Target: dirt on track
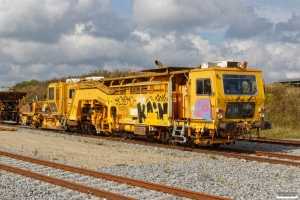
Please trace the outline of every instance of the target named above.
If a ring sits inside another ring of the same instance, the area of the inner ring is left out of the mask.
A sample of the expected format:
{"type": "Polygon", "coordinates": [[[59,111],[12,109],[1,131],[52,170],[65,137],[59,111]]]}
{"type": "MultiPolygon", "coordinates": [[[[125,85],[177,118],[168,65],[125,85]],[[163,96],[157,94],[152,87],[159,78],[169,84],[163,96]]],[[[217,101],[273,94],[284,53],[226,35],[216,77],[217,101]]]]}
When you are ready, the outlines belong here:
{"type": "Polygon", "coordinates": [[[96,169],[101,167],[130,165],[136,165],[159,162],[184,161],[195,159],[194,157],[185,158],[169,155],[163,155],[160,153],[152,153],[132,150],[127,148],[108,145],[100,142],[98,144],[86,142],[86,140],[76,141],[69,140],[52,136],[48,136],[24,132],[14,131],[0,131],[0,149],[7,149],[19,151],[25,154],[39,157],[56,162],[60,162],[92,169],[96,169]]]}

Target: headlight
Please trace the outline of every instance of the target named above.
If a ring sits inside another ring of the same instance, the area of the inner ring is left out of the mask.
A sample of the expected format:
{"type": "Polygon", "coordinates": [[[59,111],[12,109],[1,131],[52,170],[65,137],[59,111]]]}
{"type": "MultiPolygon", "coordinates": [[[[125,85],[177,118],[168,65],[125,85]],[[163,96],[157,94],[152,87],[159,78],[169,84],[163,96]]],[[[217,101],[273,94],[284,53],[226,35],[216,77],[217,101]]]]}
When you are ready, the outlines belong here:
{"type": "Polygon", "coordinates": [[[222,117],[222,113],[218,113],[218,118],[221,119],[222,117]]]}
{"type": "Polygon", "coordinates": [[[266,115],[264,113],[260,113],[260,117],[262,118],[266,115]]]}

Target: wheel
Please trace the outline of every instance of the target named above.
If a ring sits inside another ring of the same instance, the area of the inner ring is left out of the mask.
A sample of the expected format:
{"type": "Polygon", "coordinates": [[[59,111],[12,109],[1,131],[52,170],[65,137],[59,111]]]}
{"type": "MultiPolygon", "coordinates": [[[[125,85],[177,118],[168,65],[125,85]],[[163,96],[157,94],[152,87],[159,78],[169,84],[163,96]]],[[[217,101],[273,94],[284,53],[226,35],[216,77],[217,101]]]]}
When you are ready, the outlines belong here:
{"type": "Polygon", "coordinates": [[[91,122],[85,122],[83,124],[82,122],[82,127],[81,127],[82,129],[82,133],[86,133],[90,135],[92,135],[92,126],[91,122]]]}

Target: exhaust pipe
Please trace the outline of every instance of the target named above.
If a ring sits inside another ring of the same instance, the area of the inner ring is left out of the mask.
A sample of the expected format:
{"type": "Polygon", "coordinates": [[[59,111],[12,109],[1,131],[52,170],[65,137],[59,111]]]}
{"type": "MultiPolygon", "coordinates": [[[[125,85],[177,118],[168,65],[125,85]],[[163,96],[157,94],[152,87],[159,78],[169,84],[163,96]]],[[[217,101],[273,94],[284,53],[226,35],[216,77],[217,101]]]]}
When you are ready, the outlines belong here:
{"type": "Polygon", "coordinates": [[[163,68],[163,65],[160,61],[156,60],[155,59],[155,63],[159,68],[163,68]]]}

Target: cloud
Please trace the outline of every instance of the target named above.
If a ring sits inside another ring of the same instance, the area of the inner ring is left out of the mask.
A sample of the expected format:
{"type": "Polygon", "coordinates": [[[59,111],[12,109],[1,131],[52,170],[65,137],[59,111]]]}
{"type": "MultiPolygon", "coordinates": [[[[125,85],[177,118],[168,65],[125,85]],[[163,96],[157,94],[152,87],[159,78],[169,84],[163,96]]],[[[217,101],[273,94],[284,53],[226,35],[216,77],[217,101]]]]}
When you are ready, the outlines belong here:
{"type": "Polygon", "coordinates": [[[132,16],[123,19],[116,13],[108,0],[48,0],[44,1],[32,0],[12,1],[0,1],[0,85],[10,85],[30,79],[45,80],[67,76],[74,76],[100,69],[131,69],[156,68],[154,61],[159,60],[166,66],[196,66],[202,62],[206,62],[232,59],[249,62],[248,67],[257,67],[263,70],[265,79],[274,80],[289,77],[296,73],[300,64],[299,46],[300,14],[296,9],[299,4],[289,0],[284,3],[276,2],[269,5],[259,1],[241,0],[220,1],[216,0],[207,1],[181,0],[132,0],[132,16]]]}
{"type": "Polygon", "coordinates": [[[226,31],[225,36],[226,37],[233,38],[237,38],[242,39],[240,38],[247,39],[253,37],[259,36],[263,34],[263,36],[267,33],[272,31],[273,25],[271,22],[264,18],[253,18],[249,17],[248,19],[244,18],[235,20],[229,27],[226,31]]]}
{"type": "Polygon", "coordinates": [[[205,27],[224,27],[224,23],[227,24],[231,20],[235,18],[238,8],[241,8],[241,2],[236,0],[220,1],[215,0],[205,1],[181,0],[135,0],[133,6],[133,20],[142,25],[149,27],[158,28],[168,30],[188,29],[192,29],[198,26],[205,27]]]}
{"type": "Polygon", "coordinates": [[[86,60],[104,57],[109,58],[117,58],[124,49],[124,45],[116,40],[102,37],[94,37],[90,35],[82,34],[84,35],[68,35],[63,37],[59,42],[60,50],[62,53],[61,59],[69,63],[75,63],[82,60],[86,60]]]}
{"type": "Polygon", "coordinates": [[[31,57],[46,45],[40,43],[34,42],[28,41],[30,42],[26,42],[14,40],[3,40],[1,43],[2,48],[1,49],[2,54],[5,56],[9,56],[12,60],[10,61],[17,63],[24,63],[33,62],[35,61],[35,57],[31,57]]]}
{"type": "Polygon", "coordinates": [[[129,69],[134,71],[135,70],[140,70],[144,69],[140,66],[130,64],[126,63],[121,63],[117,61],[108,61],[110,62],[105,62],[103,65],[103,69],[106,70],[111,71],[123,69],[129,69]]]}
{"type": "Polygon", "coordinates": [[[280,38],[280,40],[291,43],[300,43],[300,14],[293,13],[291,18],[287,19],[289,20],[285,22],[281,22],[276,25],[276,33],[277,31],[280,38]]]}
{"type": "Polygon", "coordinates": [[[45,1],[33,0],[27,0],[21,1],[14,0],[10,1],[0,1],[0,36],[10,38],[16,38],[19,40],[27,40],[53,43],[60,39],[61,34],[67,34],[71,32],[76,24],[85,24],[85,29],[87,32],[89,23],[93,21],[94,29],[89,30],[95,34],[107,35],[109,31],[118,31],[128,28],[126,23],[120,23],[119,27],[110,26],[116,21],[125,22],[116,17],[116,15],[113,10],[109,5],[109,0],[79,0],[75,1],[63,0],[49,0],[45,1]]]}

